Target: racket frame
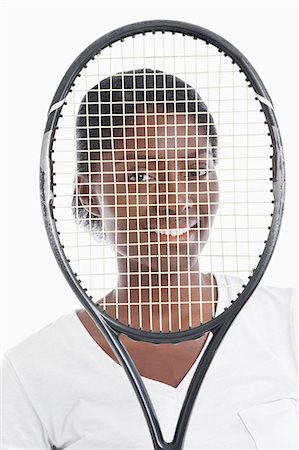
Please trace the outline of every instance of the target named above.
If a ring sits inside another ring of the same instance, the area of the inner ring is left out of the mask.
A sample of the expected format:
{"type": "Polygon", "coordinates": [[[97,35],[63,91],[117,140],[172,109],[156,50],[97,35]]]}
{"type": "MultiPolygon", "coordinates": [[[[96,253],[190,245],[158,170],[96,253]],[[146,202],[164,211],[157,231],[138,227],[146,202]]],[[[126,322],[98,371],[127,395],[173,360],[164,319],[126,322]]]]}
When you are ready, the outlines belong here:
{"type": "Polygon", "coordinates": [[[89,46],[76,58],[65,74],[53,98],[49,111],[42,146],[40,169],[40,185],[42,212],[46,229],[50,244],[61,271],[81,303],[103,334],[125,371],[137,396],[144,413],[151,435],[155,450],[181,450],[191,412],[204,377],[219,346],[229,327],[258,285],[267,267],[275,247],[280,228],[284,206],[285,190],[285,174],[282,142],[271,99],[257,72],[239,50],[223,38],[207,29],[180,21],[151,20],[127,25],[104,35],[89,46]],[[273,147],[272,168],[274,207],[268,237],[265,243],[265,247],[258,264],[252,275],[248,279],[248,284],[243,286],[243,290],[228,309],[211,321],[189,330],[170,333],[147,332],[129,327],[108,316],[105,312],[99,310],[85,290],[72,269],[63,249],[55,222],[53,211],[54,192],[53,179],[52,147],[58,121],[67,95],[81,69],[98,53],[103,49],[117,41],[136,34],[159,31],[183,33],[202,40],[215,46],[240,67],[256,94],[256,100],[260,102],[261,110],[265,115],[273,147]],[[120,335],[124,334],[133,339],[154,343],[175,343],[198,338],[210,331],[213,336],[191,380],[179,417],[173,441],[168,443],[164,440],[155,410],[141,377],[130,355],[120,339],[120,335]]]}

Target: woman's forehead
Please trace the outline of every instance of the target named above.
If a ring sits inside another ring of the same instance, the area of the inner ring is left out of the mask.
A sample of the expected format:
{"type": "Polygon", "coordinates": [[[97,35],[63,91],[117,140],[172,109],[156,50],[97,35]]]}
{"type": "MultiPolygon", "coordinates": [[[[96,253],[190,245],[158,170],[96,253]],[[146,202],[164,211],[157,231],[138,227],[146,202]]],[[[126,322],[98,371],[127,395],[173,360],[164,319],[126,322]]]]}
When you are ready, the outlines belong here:
{"type": "Polygon", "coordinates": [[[195,135],[203,134],[204,130],[206,129],[207,123],[197,123],[195,113],[176,113],[178,114],[157,111],[155,114],[144,113],[135,115],[136,116],[125,117],[125,123],[124,128],[127,130],[131,130],[138,134],[147,128],[149,129],[148,132],[164,135],[168,134],[170,132],[177,133],[178,129],[183,134],[195,135]]]}
{"type": "Polygon", "coordinates": [[[124,154],[134,150],[138,150],[138,154],[144,153],[144,155],[148,154],[155,153],[157,149],[167,151],[176,151],[180,153],[186,153],[186,149],[200,150],[203,152],[207,150],[207,144],[206,127],[201,124],[196,124],[194,116],[183,114],[163,113],[161,114],[139,114],[135,116],[134,123],[125,125],[114,132],[114,149],[121,150],[124,154]]]}
{"type": "Polygon", "coordinates": [[[108,151],[106,149],[102,154],[102,160],[108,163],[118,163],[122,161],[145,161],[147,160],[152,162],[156,161],[175,160],[181,161],[188,160],[202,160],[213,159],[213,155],[208,147],[202,148],[189,148],[185,146],[181,148],[138,148],[132,149],[128,148],[124,149],[116,149],[108,151]]]}

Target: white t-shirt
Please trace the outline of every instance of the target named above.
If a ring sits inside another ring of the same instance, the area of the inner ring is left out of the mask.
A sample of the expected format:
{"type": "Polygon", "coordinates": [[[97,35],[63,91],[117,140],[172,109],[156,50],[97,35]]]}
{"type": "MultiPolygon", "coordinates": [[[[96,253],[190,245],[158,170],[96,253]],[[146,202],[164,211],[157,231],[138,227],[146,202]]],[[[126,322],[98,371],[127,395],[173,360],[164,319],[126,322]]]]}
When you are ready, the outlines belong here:
{"type": "MultiPolygon", "coordinates": [[[[6,352],[3,367],[3,449],[75,449],[152,450],[153,446],[146,422],[137,399],[123,369],[110,358],[94,341],[82,324],[75,311],[60,318],[15,347],[6,352]]],[[[293,290],[287,289],[258,287],[231,326],[212,362],[197,398],[189,423],[183,450],[232,449],[236,450],[263,449],[297,449],[297,361],[295,317],[295,296],[293,290]]],[[[143,378],[156,410],[165,440],[171,440],[184,397],[197,364],[196,362],[181,383],[175,388],[154,380],[143,378]]],[[[219,290],[219,300],[230,296],[230,292],[226,292],[219,290]]]]}

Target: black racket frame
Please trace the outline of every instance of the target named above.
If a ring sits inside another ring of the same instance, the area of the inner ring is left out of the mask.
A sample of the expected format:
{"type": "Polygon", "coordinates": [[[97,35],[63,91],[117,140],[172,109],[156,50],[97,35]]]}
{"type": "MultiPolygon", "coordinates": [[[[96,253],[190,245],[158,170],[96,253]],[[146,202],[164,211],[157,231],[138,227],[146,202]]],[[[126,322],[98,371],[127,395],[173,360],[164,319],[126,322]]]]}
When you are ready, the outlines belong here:
{"type": "Polygon", "coordinates": [[[40,182],[41,202],[44,221],[50,244],[60,268],[72,289],[85,309],[93,319],[107,340],[127,374],[142,407],[151,435],[155,450],[181,450],[191,412],[200,387],[213,358],[224,336],[235,318],[257,286],[264,273],[272,255],[280,229],[285,197],[285,174],[282,142],[271,99],[257,72],[239,50],[223,38],[207,29],[185,22],[166,20],[150,20],[124,26],[102,36],[85,49],[70,66],[58,87],[50,107],[42,145],[40,172],[40,182]],[[66,97],[82,68],[103,49],[119,40],[142,33],[173,32],[192,36],[216,47],[238,65],[257,95],[256,100],[260,101],[261,111],[265,116],[272,143],[272,173],[274,206],[267,240],[258,264],[237,298],[231,300],[232,306],[211,321],[193,329],[170,333],[147,332],[129,327],[111,318],[96,306],[73,271],[64,251],[57,228],[53,207],[54,193],[52,147],[59,119],[66,97]],[[120,335],[124,334],[135,340],[156,343],[175,343],[198,338],[210,331],[213,336],[194,374],[185,398],[172,442],[165,442],[154,408],[140,375],[127,350],[120,340],[120,335]]]}

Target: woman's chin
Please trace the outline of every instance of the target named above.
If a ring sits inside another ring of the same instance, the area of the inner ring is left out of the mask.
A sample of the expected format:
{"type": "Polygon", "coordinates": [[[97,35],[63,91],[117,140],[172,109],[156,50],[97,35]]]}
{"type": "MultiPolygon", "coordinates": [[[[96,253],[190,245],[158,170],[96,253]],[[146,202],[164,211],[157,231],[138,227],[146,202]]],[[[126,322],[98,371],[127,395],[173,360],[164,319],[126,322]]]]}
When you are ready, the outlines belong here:
{"type": "Polygon", "coordinates": [[[142,267],[141,272],[158,273],[164,274],[169,273],[188,272],[193,267],[198,264],[199,253],[191,255],[163,255],[147,257],[142,256],[139,260],[140,267],[142,267]]]}
{"type": "Polygon", "coordinates": [[[136,263],[140,268],[140,272],[172,272],[187,271],[198,262],[200,255],[204,248],[208,240],[209,235],[208,231],[203,233],[195,228],[179,236],[170,236],[162,235],[158,236],[156,232],[150,232],[150,240],[146,239],[147,235],[140,239],[139,243],[125,242],[117,246],[117,254],[126,260],[136,263]]]}

